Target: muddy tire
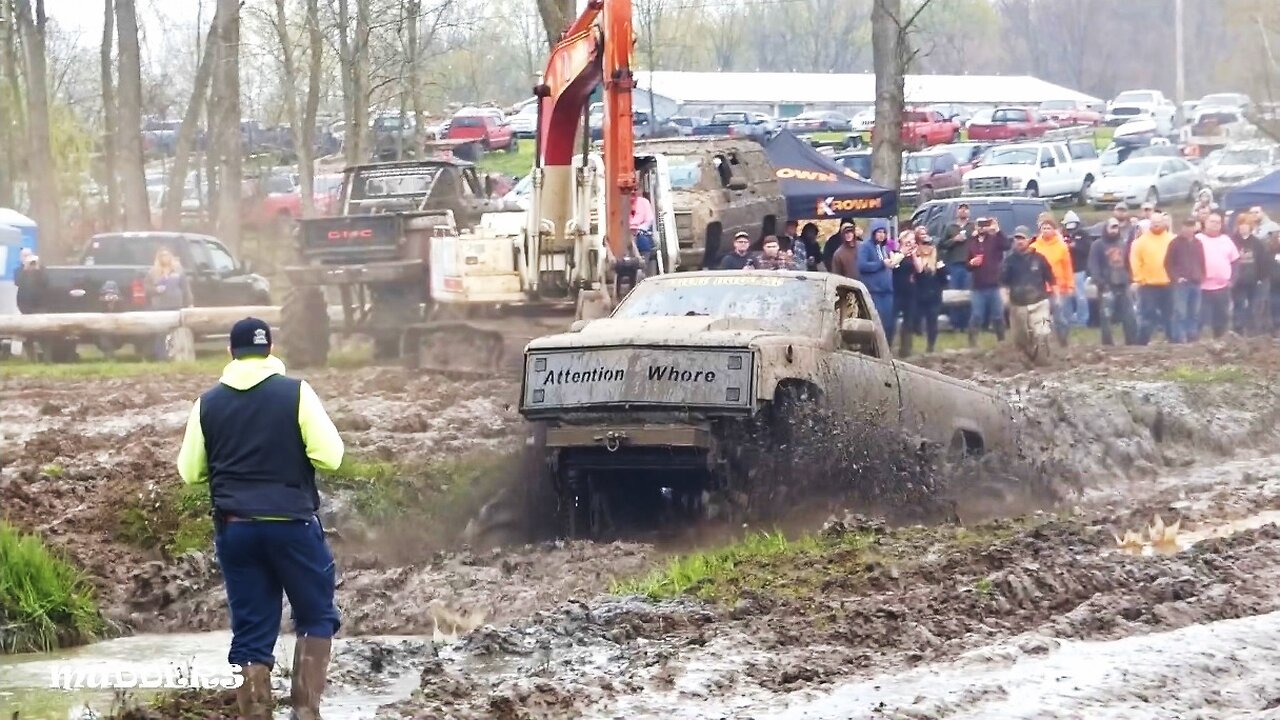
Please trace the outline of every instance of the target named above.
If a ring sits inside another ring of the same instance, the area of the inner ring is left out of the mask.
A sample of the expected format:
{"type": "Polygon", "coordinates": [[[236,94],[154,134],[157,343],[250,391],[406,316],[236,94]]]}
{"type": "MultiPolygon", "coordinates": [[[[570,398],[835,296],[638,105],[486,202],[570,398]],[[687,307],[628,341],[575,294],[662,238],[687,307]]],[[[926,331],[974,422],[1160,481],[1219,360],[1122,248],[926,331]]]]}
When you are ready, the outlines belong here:
{"type": "Polygon", "coordinates": [[[538,542],[555,538],[560,532],[563,523],[556,490],[546,458],[546,429],[544,424],[534,423],[530,428],[514,477],[493,499],[486,503],[466,527],[464,538],[467,543],[479,549],[538,542]]]}
{"type": "Polygon", "coordinates": [[[320,287],[292,288],[285,298],[281,311],[280,347],[285,361],[293,368],[302,368],[324,366],[327,362],[330,346],[330,325],[327,305],[320,287]]]}

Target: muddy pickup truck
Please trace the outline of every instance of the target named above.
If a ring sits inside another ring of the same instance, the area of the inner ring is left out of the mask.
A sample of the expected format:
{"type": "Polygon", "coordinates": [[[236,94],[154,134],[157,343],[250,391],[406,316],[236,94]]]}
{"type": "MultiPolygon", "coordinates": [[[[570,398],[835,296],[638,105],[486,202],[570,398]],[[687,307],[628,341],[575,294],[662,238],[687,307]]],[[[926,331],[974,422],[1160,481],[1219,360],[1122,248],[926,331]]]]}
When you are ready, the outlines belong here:
{"type": "Polygon", "coordinates": [[[867,290],[860,282],[824,273],[700,271],[651,277],[638,284],[608,318],[576,322],[569,332],[535,339],[526,347],[520,413],[531,422],[556,498],[562,535],[596,537],[620,522],[618,517],[670,500],[695,516],[712,512],[702,504],[712,497],[742,497],[751,474],[743,466],[745,428],[760,428],[775,439],[787,436],[799,410],[817,408],[849,421],[834,442],[857,442],[861,422],[896,428],[893,434],[944,452],[973,455],[1011,447],[1014,423],[1011,407],[997,395],[971,384],[894,359],[867,290]]]}

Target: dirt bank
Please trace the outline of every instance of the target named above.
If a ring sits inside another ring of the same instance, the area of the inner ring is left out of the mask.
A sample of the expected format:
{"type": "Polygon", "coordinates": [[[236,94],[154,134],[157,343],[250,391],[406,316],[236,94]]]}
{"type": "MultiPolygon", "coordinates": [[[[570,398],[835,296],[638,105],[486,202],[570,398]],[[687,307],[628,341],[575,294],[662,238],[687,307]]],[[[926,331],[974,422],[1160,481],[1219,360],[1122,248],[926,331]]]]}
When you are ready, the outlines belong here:
{"type": "MultiPolygon", "coordinates": [[[[170,490],[178,483],[174,463],[190,402],[217,378],[194,375],[167,375],[155,378],[117,378],[92,380],[9,378],[0,383],[0,454],[5,464],[0,473],[0,513],[21,527],[39,532],[86,570],[95,584],[107,616],[125,629],[205,629],[225,623],[211,552],[174,559],[141,548],[123,537],[150,529],[122,526],[124,508],[136,508],[142,516],[161,515],[175,499],[170,490]]],[[[506,380],[458,382],[386,368],[304,373],[317,390],[346,440],[349,457],[390,460],[407,467],[505,446],[519,424],[511,402],[517,388],[506,380]]]]}

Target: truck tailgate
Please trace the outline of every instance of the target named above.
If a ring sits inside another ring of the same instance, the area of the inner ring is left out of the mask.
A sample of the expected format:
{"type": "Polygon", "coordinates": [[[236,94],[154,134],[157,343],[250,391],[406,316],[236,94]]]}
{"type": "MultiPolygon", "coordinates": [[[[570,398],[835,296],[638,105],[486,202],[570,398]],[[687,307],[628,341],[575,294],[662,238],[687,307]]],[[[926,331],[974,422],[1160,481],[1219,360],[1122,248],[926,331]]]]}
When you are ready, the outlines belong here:
{"type": "Polygon", "coordinates": [[[531,351],[526,354],[522,407],[529,411],[585,408],[604,406],[694,407],[728,409],[750,409],[753,401],[754,355],[746,348],[632,347],[606,347],[531,351]]]}

